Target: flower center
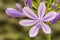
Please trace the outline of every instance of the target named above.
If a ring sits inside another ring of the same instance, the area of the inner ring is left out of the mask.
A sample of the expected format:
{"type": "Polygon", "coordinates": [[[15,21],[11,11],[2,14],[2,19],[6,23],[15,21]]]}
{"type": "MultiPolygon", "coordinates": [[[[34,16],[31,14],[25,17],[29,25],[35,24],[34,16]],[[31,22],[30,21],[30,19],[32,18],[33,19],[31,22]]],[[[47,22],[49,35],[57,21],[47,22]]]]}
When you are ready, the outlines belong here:
{"type": "Polygon", "coordinates": [[[39,23],[43,21],[44,20],[40,18],[36,21],[39,23]]]}
{"type": "Polygon", "coordinates": [[[41,22],[42,20],[40,17],[38,21],[41,22]]]}

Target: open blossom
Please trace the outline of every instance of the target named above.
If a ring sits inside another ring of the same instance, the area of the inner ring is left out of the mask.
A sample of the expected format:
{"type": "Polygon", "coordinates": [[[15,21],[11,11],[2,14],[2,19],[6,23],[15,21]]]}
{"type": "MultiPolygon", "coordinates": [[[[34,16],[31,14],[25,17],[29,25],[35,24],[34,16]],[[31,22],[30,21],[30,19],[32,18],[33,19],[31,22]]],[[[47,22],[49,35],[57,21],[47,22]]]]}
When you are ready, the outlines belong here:
{"type": "MultiPolygon", "coordinates": [[[[24,17],[25,16],[22,9],[23,9],[21,5],[18,3],[16,3],[16,5],[18,9],[19,10],[17,10],[13,8],[7,8],[5,12],[6,12],[7,15],[14,17],[24,17]]],[[[24,2],[27,1],[26,6],[30,7],[31,9],[32,5],[32,0],[24,0],[26,1],[23,0],[24,2]]]]}
{"type": "Polygon", "coordinates": [[[27,6],[23,8],[23,11],[27,17],[32,18],[30,19],[25,19],[20,21],[19,24],[21,24],[23,26],[30,26],[35,25],[30,29],[29,34],[30,37],[34,37],[38,34],[39,30],[39,29],[43,29],[41,30],[46,34],[50,34],[51,32],[51,31],[50,27],[46,24],[44,23],[47,22],[52,21],[58,14],[55,13],[57,12],[52,11],[48,13],[44,16],[46,8],[45,3],[43,2],[41,2],[38,9],[38,16],[36,16],[36,14],[28,7],[27,6]]]}

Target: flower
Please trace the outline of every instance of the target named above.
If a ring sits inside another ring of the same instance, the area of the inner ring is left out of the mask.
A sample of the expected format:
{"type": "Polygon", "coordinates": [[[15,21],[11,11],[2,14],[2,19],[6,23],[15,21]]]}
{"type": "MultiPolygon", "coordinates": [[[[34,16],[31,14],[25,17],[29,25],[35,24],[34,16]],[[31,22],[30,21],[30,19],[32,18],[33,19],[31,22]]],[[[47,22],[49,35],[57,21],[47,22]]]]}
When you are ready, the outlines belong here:
{"type": "Polygon", "coordinates": [[[60,14],[58,12],[59,15],[55,16],[57,17],[55,18],[51,21],[51,24],[53,24],[57,22],[59,20],[60,20],[60,14]]]}
{"type": "Polygon", "coordinates": [[[24,4],[27,4],[25,5],[31,8],[32,6],[32,0],[22,0],[24,4]]]}
{"type": "Polygon", "coordinates": [[[35,37],[38,33],[40,28],[41,29],[42,27],[43,32],[47,34],[50,34],[51,32],[51,31],[50,27],[46,24],[44,23],[47,22],[48,22],[54,19],[58,14],[55,13],[57,12],[52,11],[47,14],[44,16],[44,15],[46,8],[44,1],[43,3],[42,1],[38,9],[38,16],[36,16],[36,14],[28,7],[27,6],[23,8],[23,11],[27,17],[32,18],[30,19],[25,19],[20,21],[19,24],[21,24],[23,26],[29,26],[36,25],[30,29],[29,34],[30,37],[35,37]]]}
{"type": "Polygon", "coordinates": [[[5,12],[6,12],[7,15],[14,17],[18,17],[25,16],[23,13],[22,9],[23,9],[20,4],[16,3],[16,5],[18,9],[19,10],[17,10],[13,8],[7,8],[5,12]]]}

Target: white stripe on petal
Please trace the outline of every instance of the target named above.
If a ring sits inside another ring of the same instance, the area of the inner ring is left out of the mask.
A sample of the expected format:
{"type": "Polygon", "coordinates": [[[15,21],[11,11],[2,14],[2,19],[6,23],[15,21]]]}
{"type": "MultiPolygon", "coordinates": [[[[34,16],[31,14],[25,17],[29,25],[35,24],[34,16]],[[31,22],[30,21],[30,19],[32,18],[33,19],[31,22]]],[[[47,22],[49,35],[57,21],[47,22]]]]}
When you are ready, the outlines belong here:
{"type": "Polygon", "coordinates": [[[46,9],[46,7],[44,2],[41,2],[40,6],[39,4],[38,13],[38,15],[41,19],[43,17],[46,9]]]}
{"type": "Polygon", "coordinates": [[[59,14],[53,11],[52,11],[50,12],[46,15],[45,16],[43,19],[45,20],[43,21],[51,21],[59,14]]]}
{"type": "Polygon", "coordinates": [[[26,20],[22,20],[18,23],[21,24],[23,26],[31,26],[37,23],[36,20],[32,20],[24,19],[26,20]]]}
{"type": "Polygon", "coordinates": [[[33,19],[37,19],[38,18],[32,10],[28,7],[24,7],[23,10],[24,14],[28,17],[33,19]]]}
{"type": "Polygon", "coordinates": [[[51,30],[49,26],[44,23],[41,23],[42,29],[44,33],[49,34],[51,33],[51,30]]]}
{"type": "Polygon", "coordinates": [[[39,23],[38,25],[37,23],[35,26],[30,29],[29,34],[30,37],[34,37],[38,34],[40,27],[39,23]]]}

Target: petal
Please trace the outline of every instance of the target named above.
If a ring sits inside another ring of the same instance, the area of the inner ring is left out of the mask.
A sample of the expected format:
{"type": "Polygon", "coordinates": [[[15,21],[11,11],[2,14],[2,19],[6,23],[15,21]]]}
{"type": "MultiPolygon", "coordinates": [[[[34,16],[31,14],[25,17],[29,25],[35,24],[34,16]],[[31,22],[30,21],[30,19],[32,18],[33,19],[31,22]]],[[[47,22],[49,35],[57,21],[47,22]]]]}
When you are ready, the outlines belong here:
{"type": "Polygon", "coordinates": [[[24,7],[23,10],[24,14],[28,17],[33,19],[37,19],[38,18],[32,10],[28,7],[24,7]]]}
{"type": "Polygon", "coordinates": [[[56,16],[57,17],[53,19],[50,23],[53,24],[57,22],[59,19],[60,21],[60,14],[56,16]]]}
{"type": "Polygon", "coordinates": [[[38,34],[40,27],[39,23],[38,25],[37,23],[35,26],[30,29],[29,34],[30,37],[34,37],[38,34]]]}
{"type": "Polygon", "coordinates": [[[27,6],[31,8],[32,8],[32,0],[27,0],[27,6]]]}
{"type": "Polygon", "coordinates": [[[13,17],[21,17],[23,13],[12,8],[7,8],[6,10],[6,14],[13,17]]]}
{"type": "Polygon", "coordinates": [[[41,23],[42,29],[44,33],[49,34],[51,33],[51,30],[49,26],[44,23],[41,23]]]}
{"type": "Polygon", "coordinates": [[[24,19],[26,20],[22,20],[18,23],[21,24],[23,26],[31,26],[37,23],[36,20],[32,20],[24,19]]]}
{"type": "Polygon", "coordinates": [[[38,15],[41,19],[43,17],[46,9],[45,3],[43,2],[42,1],[38,9],[38,15]]]}
{"type": "Polygon", "coordinates": [[[18,10],[22,11],[23,8],[22,7],[19,3],[16,3],[16,8],[17,6],[18,10]]]}
{"type": "Polygon", "coordinates": [[[52,11],[50,12],[46,15],[45,16],[43,19],[45,20],[43,21],[51,21],[59,14],[53,11],[52,11]]]}

